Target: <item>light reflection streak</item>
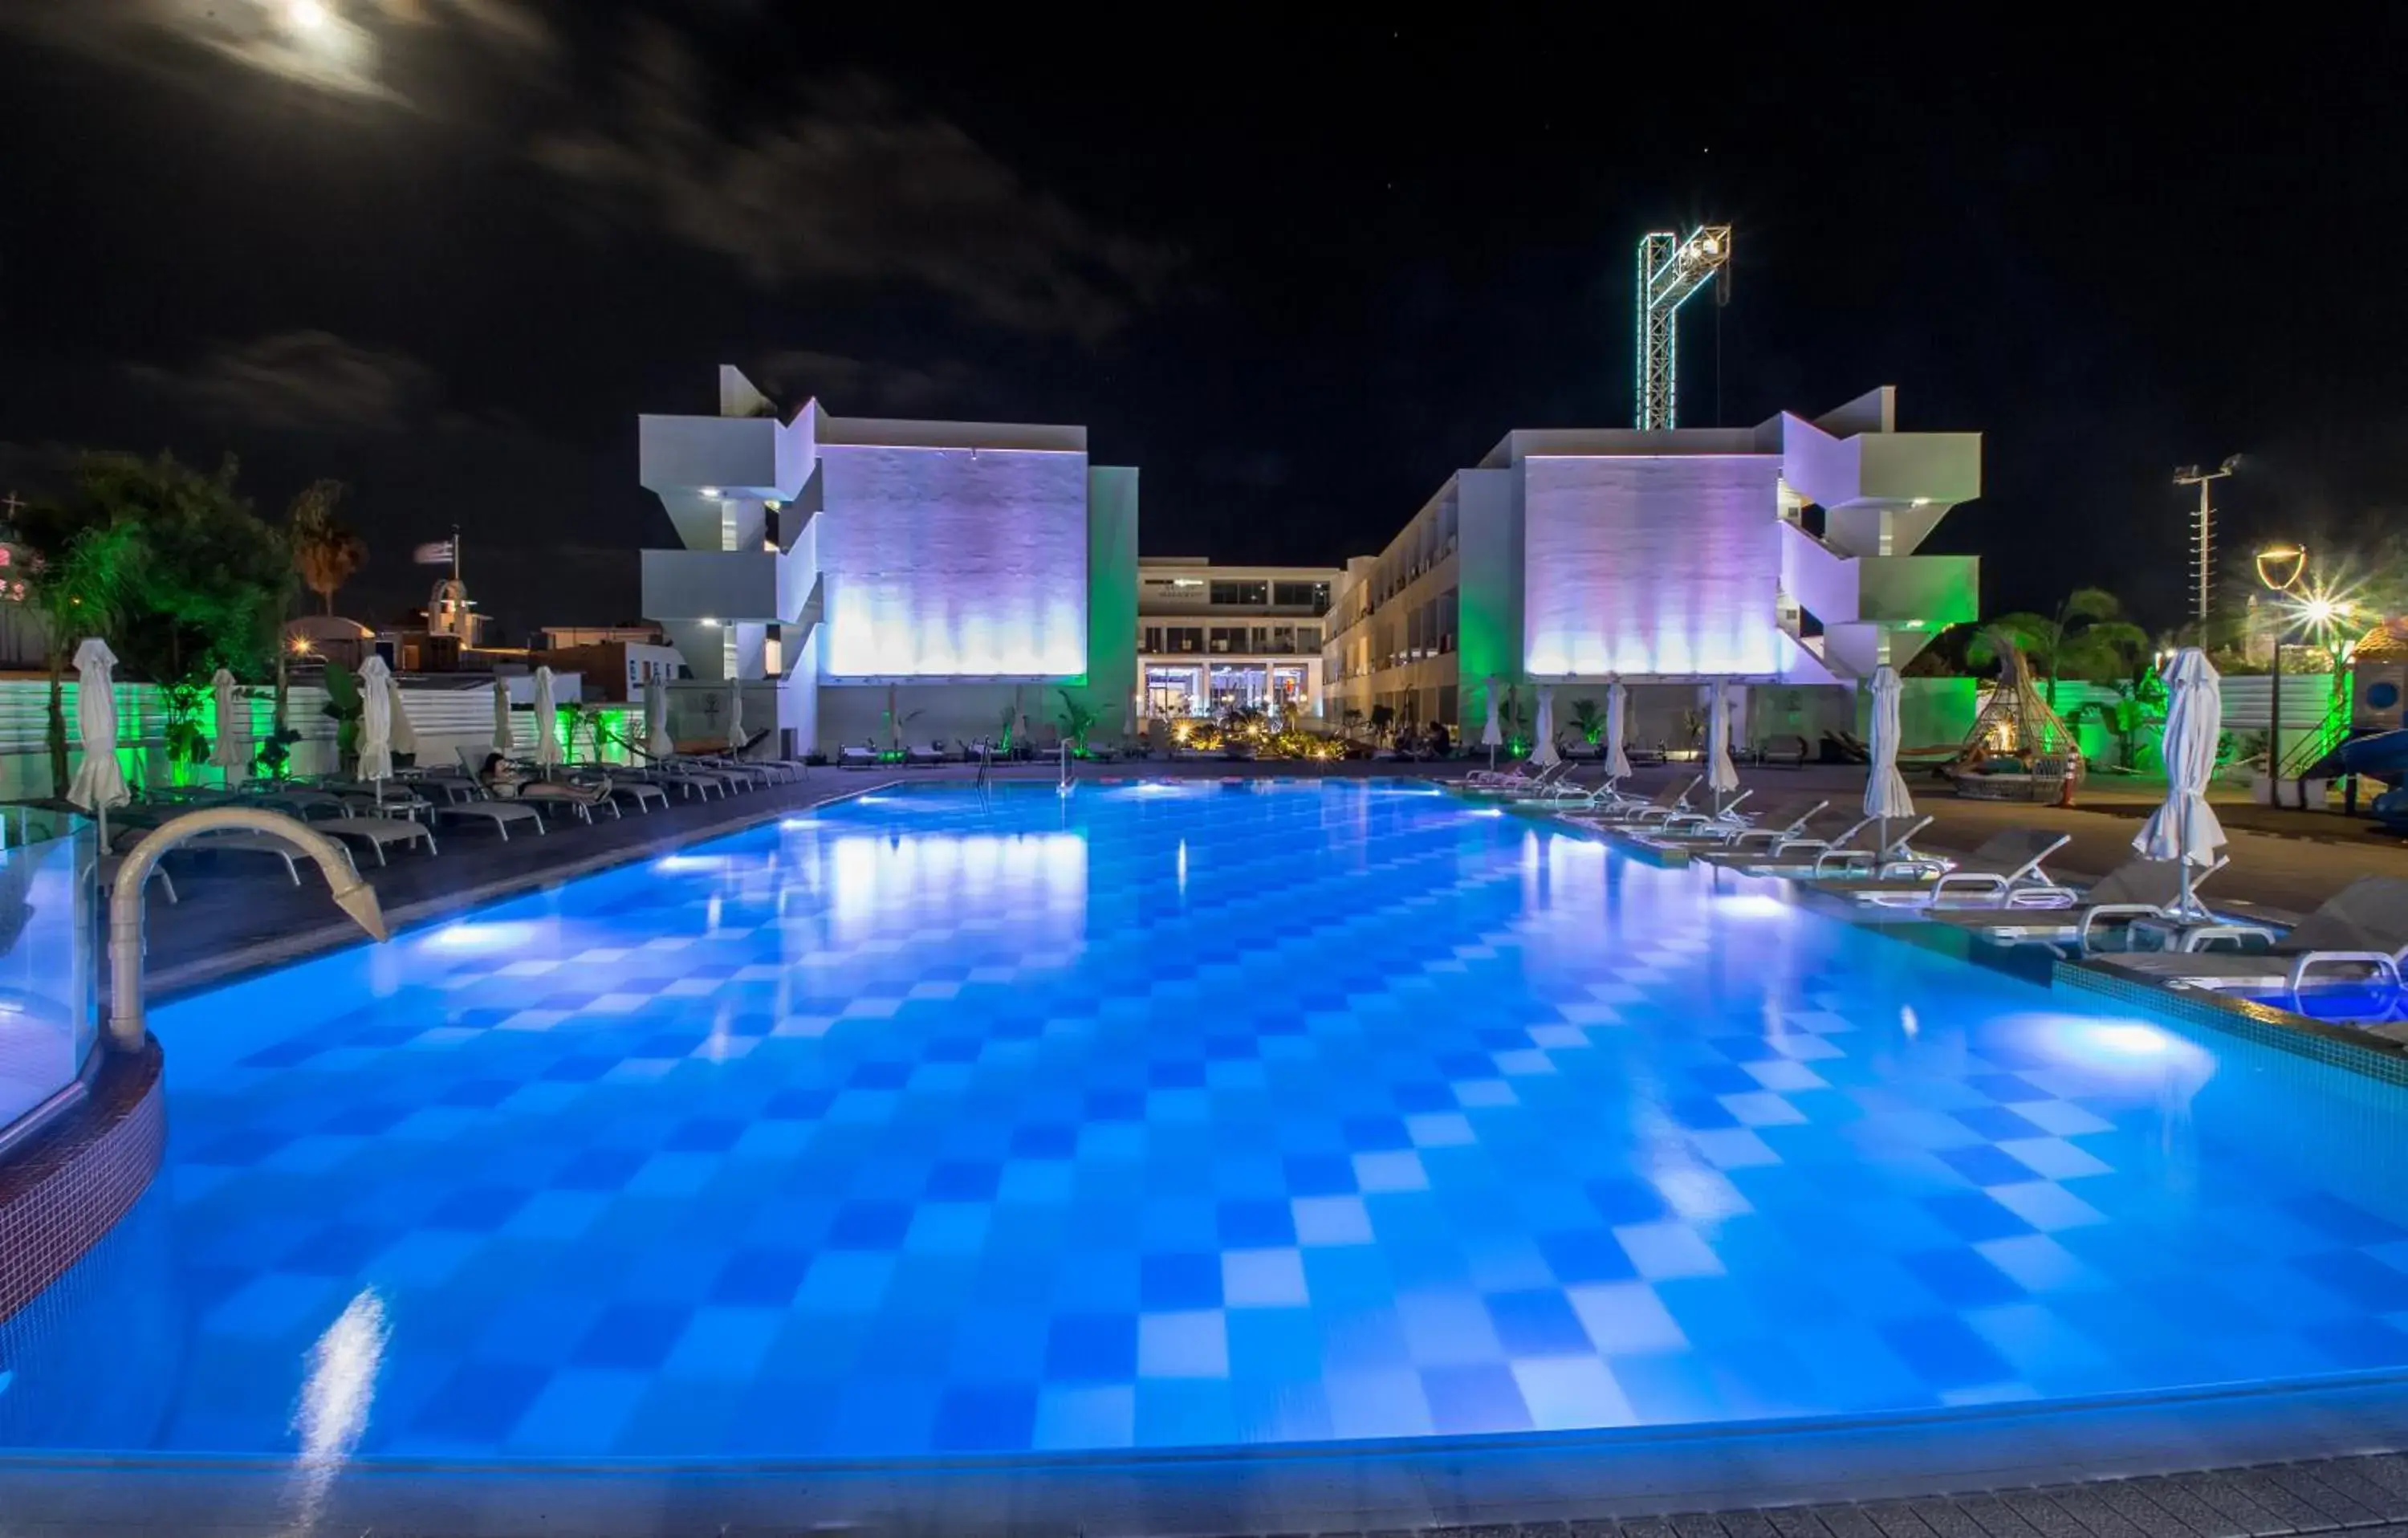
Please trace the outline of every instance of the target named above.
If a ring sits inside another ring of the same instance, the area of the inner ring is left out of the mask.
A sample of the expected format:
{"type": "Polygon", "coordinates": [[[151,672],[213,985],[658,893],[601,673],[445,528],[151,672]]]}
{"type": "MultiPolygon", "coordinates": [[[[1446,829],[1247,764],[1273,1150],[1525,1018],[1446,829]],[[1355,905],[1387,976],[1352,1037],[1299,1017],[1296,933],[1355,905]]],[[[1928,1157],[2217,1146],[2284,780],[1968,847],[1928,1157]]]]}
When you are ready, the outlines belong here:
{"type": "Polygon", "coordinates": [[[294,1485],[299,1531],[313,1531],[331,1486],[349,1460],[367,1426],[376,1383],[391,1331],[383,1305],[373,1287],[359,1293],[310,1349],[307,1373],[291,1426],[301,1441],[294,1485]]]}

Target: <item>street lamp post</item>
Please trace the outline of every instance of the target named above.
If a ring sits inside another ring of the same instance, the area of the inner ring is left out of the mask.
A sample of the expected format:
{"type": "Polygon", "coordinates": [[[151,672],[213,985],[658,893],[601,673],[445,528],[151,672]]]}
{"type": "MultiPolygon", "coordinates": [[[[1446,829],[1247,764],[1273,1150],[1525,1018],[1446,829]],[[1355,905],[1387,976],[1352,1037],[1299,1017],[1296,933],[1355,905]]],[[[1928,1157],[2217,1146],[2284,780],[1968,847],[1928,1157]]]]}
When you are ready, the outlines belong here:
{"type": "MultiPolygon", "coordinates": [[[[2273,653],[2270,683],[2270,801],[2279,806],[2282,758],[2281,727],[2282,648],[2296,630],[2311,637],[2332,654],[2337,683],[2342,651],[2334,640],[2359,607],[2342,590],[2322,580],[2308,580],[2306,552],[2297,545],[2276,545],[2259,551],[2256,558],[2257,574],[2261,583],[2275,595],[2269,607],[2274,616],[2273,653]]],[[[2345,774],[2344,795],[2350,810],[2355,811],[2356,776],[2345,774]]],[[[2324,723],[2318,723],[2314,742],[2320,746],[2325,740],[2324,723]]],[[[2304,811],[2306,804],[2303,780],[2298,804],[2304,811]]]]}
{"type": "MultiPolygon", "coordinates": [[[[2298,545],[2275,545],[2258,551],[2254,561],[2259,582],[2276,596],[2270,607],[2275,619],[2270,686],[2270,723],[2268,766],[2270,804],[2279,806],[2282,758],[2281,722],[2282,649],[2291,626],[2291,614],[2283,598],[2300,584],[2305,571],[2306,551],[2298,545]]],[[[2201,495],[2204,509],[2207,489],[2202,477],[2201,495]]],[[[2304,808],[2304,789],[2300,800],[2304,808]]]]}

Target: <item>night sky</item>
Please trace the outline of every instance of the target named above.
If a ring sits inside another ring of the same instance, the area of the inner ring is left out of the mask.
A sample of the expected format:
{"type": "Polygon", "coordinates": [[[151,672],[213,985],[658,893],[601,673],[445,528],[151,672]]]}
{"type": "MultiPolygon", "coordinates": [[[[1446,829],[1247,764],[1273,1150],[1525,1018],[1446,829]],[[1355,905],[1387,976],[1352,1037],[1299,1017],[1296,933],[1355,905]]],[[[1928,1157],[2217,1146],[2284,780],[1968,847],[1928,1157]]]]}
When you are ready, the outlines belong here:
{"type": "Polygon", "coordinates": [[[1881,382],[1899,386],[1903,426],[1985,432],[1987,495],[1953,514],[1928,549],[1980,552],[1993,611],[2105,582],[2158,625],[2181,618],[2186,496],[2168,482],[2179,463],[2251,456],[2224,494],[2231,549],[2280,535],[2335,550],[2369,541],[2408,511],[2408,116],[2396,73],[2408,28],[2366,10],[2324,35],[2284,22],[2219,33],[2203,11],[2182,41],[2086,18],[2028,39],[1954,27],[1774,30],[1711,8],[1617,22],[1610,11],[1465,9],[1461,27],[1296,22],[1294,8],[1053,13],[717,0],[322,0],[332,22],[304,33],[280,0],[0,0],[0,492],[53,483],[62,443],[243,457],[245,488],[274,513],[310,477],[345,479],[374,555],[344,607],[380,621],[424,598],[410,544],[465,526],[472,588],[507,628],[632,617],[638,545],[669,542],[667,520],[634,482],[637,412],[712,410],[715,364],[741,364],[789,408],[816,393],[833,413],[1086,423],[1096,461],[1141,466],[1145,552],[1321,564],[1376,550],[1442,481],[1514,427],[1629,424],[1632,246],[1643,229],[1726,219],[1737,227],[1732,303],[1684,312],[1683,424],[1749,424],[1784,407],[1812,415],[1881,382]]]}

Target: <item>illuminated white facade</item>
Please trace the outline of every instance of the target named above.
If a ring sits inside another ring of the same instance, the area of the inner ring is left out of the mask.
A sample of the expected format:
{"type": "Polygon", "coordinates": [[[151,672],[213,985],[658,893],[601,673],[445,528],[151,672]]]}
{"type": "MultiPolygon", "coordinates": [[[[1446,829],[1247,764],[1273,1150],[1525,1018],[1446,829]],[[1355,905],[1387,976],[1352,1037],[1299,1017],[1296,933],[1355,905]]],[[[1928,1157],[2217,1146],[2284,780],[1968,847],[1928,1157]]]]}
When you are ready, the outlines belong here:
{"type": "Polygon", "coordinates": [[[672,694],[672,733],[681,740],[720,738],[730,681],[742,688],[747,728],[782,728],[793,751],[831,751],[840,743],[960,742],[997,735],[1007,716],[1051,721],[1066,690],[1096,712],[1105,736],[1118,736],[1134,711],[1137,471],[1090,464],[1083,427],[834,418],[814,400],[782,423],[735,369],[722,369],[721,416],[640,418],[641,482],[659,496],[685,548],[643,553],[643,607],[683,654],[693,680],[672,694]]]}
{"type": "Polygon", "coordinates": [[[1694,708],[1698,686],[1716,679],[1771,688],[1789,720],[1759,720],[1760,734],[1805,730],[1796,691],[1858,683],[1884,662],[1903,667],[1941,627],[1975,616],[1977,558],[1916,553],[1948,509],[1980,495],[1980,435],[1897,432],[1894,390],[1885,387],[1812,421],[1786,412],[1750,429],[1513,431],[1475,467],[1454,475],[1380,555],[1350,561],[1331,618],[1324,662],[1332,713],[1369,718],[1381,706],[1399,723],[1442,720],[1475,738],[1485,722],[1487,680],[1528,701],[1535,685],[1555,685],[1558,699],[1598,698],[1614,680],[1639,687],[1639,740],[1648,740],[1647,709],[1665,723],[1694,708]]]}

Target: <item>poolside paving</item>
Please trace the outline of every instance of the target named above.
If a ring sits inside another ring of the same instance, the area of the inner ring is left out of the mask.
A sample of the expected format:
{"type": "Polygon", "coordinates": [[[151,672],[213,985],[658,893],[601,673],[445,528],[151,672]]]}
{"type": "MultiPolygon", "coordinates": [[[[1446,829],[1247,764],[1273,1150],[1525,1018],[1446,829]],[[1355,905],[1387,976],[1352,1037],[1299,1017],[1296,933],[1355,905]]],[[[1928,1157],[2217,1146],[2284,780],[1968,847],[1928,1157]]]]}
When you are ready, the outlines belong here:
{"type": "Polygon", "coordinates": [[[728,1538],[819,1532],[1080,1532],[1147,1538],[2286,1538],[2293,1534],[2347,1532],[2361,1538],[2408,1538],[2408,1453],[2370,1453],[2348,1457],[1912,1498],[1725,1509],[1547,1516],[1539,1520],[1440,1520],[1350,1528],[1310,1522],[1283,1528],[1197,1528],[1175,1514],[1147,1521],[1108,1496],[1093,1519],[1030,1521],[1005,1506],[976,1513],[915,1514],[902,1496],[877,1516],[827,1520],[807,1476],[727,1471],[685,1485],[672,1473],[602,1491],[553,1486],[538,1471],[518,1478],[491,1468],[462,1476],[432,1469],[322,1486],[259,1472],[130,1466],[0,1471],[0,1538],[158,1538],[166,1534],[231,1538],[286,1538],[304,1533],[414,1534],[416,1538],[728,1538]]]}

